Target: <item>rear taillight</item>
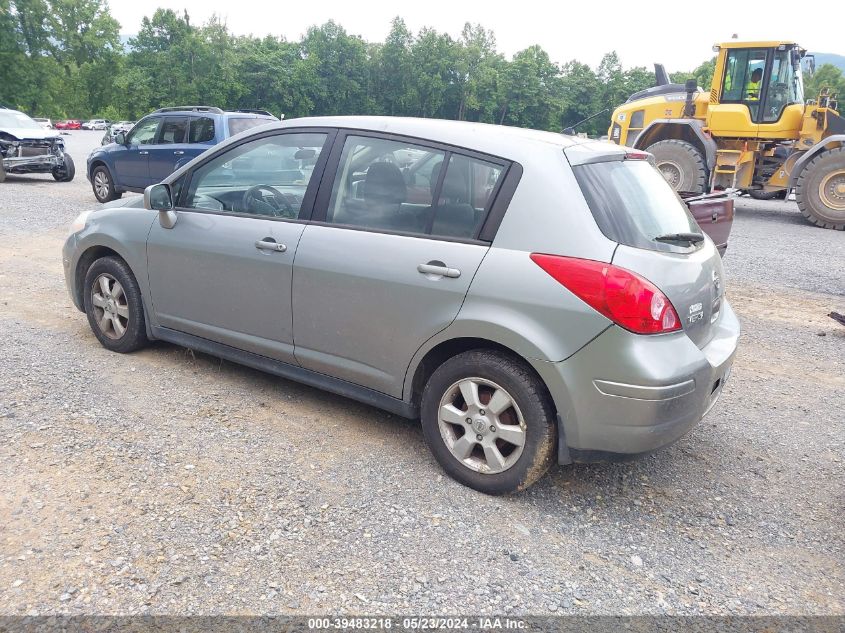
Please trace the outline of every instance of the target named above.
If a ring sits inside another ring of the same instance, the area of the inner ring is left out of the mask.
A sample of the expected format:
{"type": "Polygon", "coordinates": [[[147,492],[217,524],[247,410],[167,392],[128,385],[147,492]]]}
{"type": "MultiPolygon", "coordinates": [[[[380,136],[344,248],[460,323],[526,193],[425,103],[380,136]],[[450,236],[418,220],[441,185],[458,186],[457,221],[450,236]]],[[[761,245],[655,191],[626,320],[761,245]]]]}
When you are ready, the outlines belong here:
{"type": "Polygon", "coordinates": [[[530,256],[533,261],[552,277],[593,308],[617,324],[632,332],[640,334],[653,334],[681,330],[680,319],[668,298],[653,284],[646,279],[628,270],[606,263],[582,259],[534,253],[530,256]]]}

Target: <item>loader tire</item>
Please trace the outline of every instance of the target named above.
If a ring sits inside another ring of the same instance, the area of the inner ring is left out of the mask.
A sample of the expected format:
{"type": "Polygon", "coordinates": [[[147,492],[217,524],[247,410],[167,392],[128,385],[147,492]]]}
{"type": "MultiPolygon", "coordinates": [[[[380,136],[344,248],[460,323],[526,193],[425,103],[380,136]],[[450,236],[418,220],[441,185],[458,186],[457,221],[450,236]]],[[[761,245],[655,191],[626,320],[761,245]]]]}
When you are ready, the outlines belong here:
{"type": "Polygon", "coordinates": [[[799,209],[806,219],[819,227],[845,231],[845,146],[822,152],[806,165],[799,175],[796,188],[796,199],[799,209]]]}
{"type": "Polygon", "coordinates": [[[757,200],[768,201],[768,200],[781,199],[785,198],[785,190],[779,191],[748,190],[748,193],[750,197],[757,200]]]}
{"type": "Polygon", "coordinates": [[[656,165],[670,185],[677,191],[700,193],[704,192],[707,178],[707,170],[704,158],[701,154],[692,144],[679,140],[672,139],[660,141],[649,146],[646,150],[654,155],[656,165]]]}

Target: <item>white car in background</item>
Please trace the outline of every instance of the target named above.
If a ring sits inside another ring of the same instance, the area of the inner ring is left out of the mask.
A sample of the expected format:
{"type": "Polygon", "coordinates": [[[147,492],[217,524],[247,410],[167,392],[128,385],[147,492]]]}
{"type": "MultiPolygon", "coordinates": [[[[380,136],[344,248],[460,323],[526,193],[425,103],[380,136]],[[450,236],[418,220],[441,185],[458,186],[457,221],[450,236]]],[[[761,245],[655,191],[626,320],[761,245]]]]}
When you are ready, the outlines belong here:
{"type": "Polygon", "coordinates": [[[34,118],[33,120],[40,124],[44,129],[53,129],[53,124],[50,118],[34,118]]]}
{"type": "Polygon", "coordinates": [[[102,119],[95,119],[84,122],[81,127],[86,130],[104,130],[108,128],[110,121],[102,119]]]}

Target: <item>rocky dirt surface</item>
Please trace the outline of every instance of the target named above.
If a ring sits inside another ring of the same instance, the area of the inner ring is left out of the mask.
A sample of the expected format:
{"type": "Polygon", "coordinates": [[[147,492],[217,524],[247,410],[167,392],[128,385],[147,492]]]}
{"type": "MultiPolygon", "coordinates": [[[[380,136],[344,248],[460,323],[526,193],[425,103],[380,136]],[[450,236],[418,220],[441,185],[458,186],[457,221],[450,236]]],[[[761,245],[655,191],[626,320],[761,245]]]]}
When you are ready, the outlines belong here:
{"type": "Polygon", "coordinates": [[[60,185],[47,176],[13,177],[0,186],[0,524],[0,615],[44,614],[447,613],[548,614],[845,614],[845,329],[826,316],[832,310],[845,312],[845,234],[806,225],[793,203],[741,201],[726,260],[728,295],[745,328],[733,373],[719,404],[687,437],[663,451],[630,463],[559,467],[524,494],[499,499],[482,495],[445,478],[425,447],[419,425],[351,401],[162,343],[126,357],[102,349],[65,292],[59,252],[68,226],[78,212],[97,206],[84,175],[85,157],[101,133],[72,132],[67,141],[80,169],[74,182],[60,185]]]}

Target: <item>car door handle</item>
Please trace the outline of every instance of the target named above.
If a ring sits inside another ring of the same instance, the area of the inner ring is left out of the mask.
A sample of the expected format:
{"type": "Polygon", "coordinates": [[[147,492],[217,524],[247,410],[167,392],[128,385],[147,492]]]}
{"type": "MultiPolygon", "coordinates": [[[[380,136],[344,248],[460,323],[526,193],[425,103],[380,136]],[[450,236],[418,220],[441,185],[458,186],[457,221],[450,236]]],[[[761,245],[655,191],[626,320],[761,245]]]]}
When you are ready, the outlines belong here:
{"type": "Polygon", "coordinates": [[[431,275],[443,276],[451,278],[459,278],[461,274],[460,269],[450,268],[444,265],[428,263],[426,264],[419,264],[417,268],[418,272],[422,274],[431,275]]]}
{"type": "Polygon", "coordinates": [[[143,155],[148,155],[149,153],[149,151],[142,150],[138,152],[140,153],[138,154],[143,155]]]}
{"type": "Polygon", "coordinates": [[[288,249],[285,244],[279,243],[265,239],[263,240],[259,240],[255,242],[255,247],[260,250],[269,250],[275,252],[284,252],[288,249]]]}
{"type": "Polygon", "coordinates": [[[174,155],[184,155],[185,152],[181,150],[176,150],[172,153],[174,153],[174,155]]]}

